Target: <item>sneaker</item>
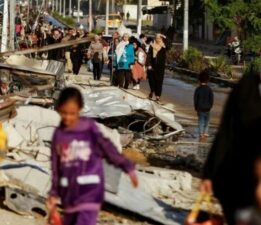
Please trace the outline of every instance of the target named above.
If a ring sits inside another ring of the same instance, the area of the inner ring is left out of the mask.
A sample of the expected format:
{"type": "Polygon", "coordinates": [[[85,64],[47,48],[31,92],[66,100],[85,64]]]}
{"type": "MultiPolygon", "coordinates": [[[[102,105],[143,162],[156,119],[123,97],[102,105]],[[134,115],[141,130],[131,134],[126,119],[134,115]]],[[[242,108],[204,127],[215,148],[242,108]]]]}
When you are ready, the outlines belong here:
{"type": "Polygon", "coordinates": [[[133,88],[133,90],[137,90],[137,85],[134,85],[133,88]]]}
{"type": "Polygon", "coordinates": [[[140,85],[138,85],[140,84],[136,85],[136,90],[140,90],[140,85]]]}

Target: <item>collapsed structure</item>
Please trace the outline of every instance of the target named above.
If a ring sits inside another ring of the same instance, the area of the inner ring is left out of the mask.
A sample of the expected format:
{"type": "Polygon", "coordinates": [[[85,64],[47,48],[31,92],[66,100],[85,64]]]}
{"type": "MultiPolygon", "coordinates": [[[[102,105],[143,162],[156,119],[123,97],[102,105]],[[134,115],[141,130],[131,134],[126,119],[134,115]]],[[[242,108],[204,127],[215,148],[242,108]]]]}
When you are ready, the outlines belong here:
{"type": "MultiPolygon", "coordinates": [[[[1,73],[6,75],[1,76],[1,87],[8,85],[5,98],[16,100],[16,117],[14,112],[15,102],[10,100],[3,102],[7,108],[0,108],[1,117],[9,139],[7,157],[0,162],[0,185],[5,191],[5,203],[7,207],[21,214],[29,214],[36,213],[46,216],[45,202],[50,186],[50,148],[51,138],[54,130],[59,124],[59,115],[52,109],[58,91],[65,86],[77,86],[82,92],[86,103],[81,114],[94,118],[103,125],[104,134],[111,139],[121,152],[122,147],[126,147],[141,139],[154,143],[172,142],[178,139],[179,135],[183,133],[183,128],[175,119],[174,110],[169,107],[163,106],[115,87],[99,87],[98,83],[93,83],[88,76],[64,76],[64,69],[63,64],[55,61],[41,61],[27,58],[23,56],[10,56],[5,63],[0,64],[1,73]],[[40,105],[47,107],[33,106],[29,104],[40,105]]],[[[138,175],[141,181],[141,188],[133,189],[124,175],[118,170],[106,164],[106,202],[136,213],[163,224],[180,224],[184,221],[185,212],[178,210],[156,198],[160,191],[158,186],[160,182],[164,188],[165,182],[165,192],[169,192],[169,189],[191,191],[192,176],[187,173],[146,167],[139,167],[138,175]],[[155,189],[149,188],[148,183],[154,183],[155,189]]]]}

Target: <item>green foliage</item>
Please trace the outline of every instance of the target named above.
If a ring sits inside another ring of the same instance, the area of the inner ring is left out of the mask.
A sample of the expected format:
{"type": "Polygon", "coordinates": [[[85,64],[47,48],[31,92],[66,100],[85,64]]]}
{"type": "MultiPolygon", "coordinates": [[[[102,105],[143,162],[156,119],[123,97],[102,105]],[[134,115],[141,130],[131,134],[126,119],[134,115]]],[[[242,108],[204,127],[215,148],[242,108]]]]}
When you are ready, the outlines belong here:
{"type": "Polygon", "coordinates": [[[232,77],[232,69],[230,65],[228,65],[228,64],[225,57],[224,56],[221,56],[217,57],[208,59],[208,68],[212,71],[216,73],[221,73],[227,75],[228,77],[232,77]]]}
{"type": "Polygon", "coordinates": [[[220,56],[218,57],[214,57],[209,59],[208,61],[209,67],[212,71],[217,72],[221,69],[224,68],[225,65],[227,64],[224,56],[220,56]]]}
{"type": "Polygon", "coordinates": [[[245,74],[260,73],[261,73],[261,58],[258,58],[256,59],[249,64],[246,69],[245,74]]]}
{"type": "Polygon", "coordinates": [[[203,69],[204,65],[203,53],[197,49],[192,47],[190,48],[184,52],[183,57],[184,62],[185,62],[186,67],[194,71],[199,72],[203,69]]]}
{"type": "Polygon", "coordinates": [[[174,62],[179,64],[181,61],[182,63],[183,51],[181,50],[176,49],[178,48],[173,47],[167,51],[166,56],[166,60],[167,64],[172,64],[174,62]]]}
{"type": "Polygon", "coordinates": [[[94,34],[98,34],[97,35],[103,32],[104,30],[101,28],[96,28],[92,30],[93,35],[94,34]]]}
{"type": "Polygon", "coordinates": [[[232,77],[232,68],[228,63],[225,57],[226,56],[222,56],[210,58],[204,58],[203,53],[199,50],[195,48],[190,47],[187,51],[183,52],[182,50],[172,47],[172,48],[168,50],[166,56],[166,60],[167,64],[172,64],[174,63],[180,67],[188,68],[189,69],[196,72],[199,72],[206,68],[213,72],[215,74],[222,74],[230,78],[232,77]]]}
{"type": "Polygon", "coordinates": [[[64,17],[57,12],[53,12],[52,15],[54,17],[68,26],[71,27],[75,26],[75,22],[73,18],[68,16],[66,17],[64,17]]]}
{"type": "Polygon", "coordinates": [[[243,44],[246,51],[251,51],[256,53],[260,53],[261,51],[261,35],[255,35],[249,38],[245,41],[244,42],[243,44]]]}
{"type": "Polygon", "coordinates": [[[212,19],[220,28],[224,30],[227,28],[235,28],[238,32],[245,33],[248,38],[248,34],[257,34],[261,32],[261,0],[223,0],[222,2],[217,0],[204,0],[205,4],[208,8],[212,19]]]}

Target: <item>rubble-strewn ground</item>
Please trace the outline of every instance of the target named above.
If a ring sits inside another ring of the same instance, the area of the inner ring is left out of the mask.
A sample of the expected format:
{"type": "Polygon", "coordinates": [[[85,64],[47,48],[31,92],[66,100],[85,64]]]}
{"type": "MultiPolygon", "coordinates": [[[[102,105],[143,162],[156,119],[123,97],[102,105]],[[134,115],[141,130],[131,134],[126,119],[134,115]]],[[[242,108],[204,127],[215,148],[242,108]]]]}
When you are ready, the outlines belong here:
{"type": "MultiPolygon", "coordinates": [[[[157,141],[145,140],[141,137],[135,138],[125,149],[123,153],[140,165],[140,169],[139,176],[143,177],[143,182],[140,187],[146,192],[147,191],[161,200],[174,207],[190,210],[199,193],[200,174],[209,149],[211,145],[212,137],[206,143],[199,143],[197,137],[197,122],[195,118],[191,113],[192,109],[186,114],[188,107],[188,100],[186,100],[186,107],[182,108],[180,99],[176,118],[184,127],[186,132],[176,140],[157,141]],[[175,170],[189,172],[175,176],[172,174],[175,170]],[[152,172],[146,175],[145,169],[154,167],[155,174],[152,172]],[[158,167],[161,175],[158,175],[156,167],[158,167]],[[161,168],[166,170],[162,173],[161,168]],[[170,173],[168,175],[166,171],[170,173]]],[[[130,213],[126,212],[119,213],[118,209],[109,210],[105,209],[100,213],[98,225],[118,225],[122,224],[131,225],[144,225],[155,224],[143,220],[130,213]]],[[[10,211],[4,209],[0,210],[1,225],[45,225],[45,221],[40,218],[26,217],[18,215],[10,211]]],[[[215,111],[215,125],[211,126],[210,133],[213,138],[217,129],[216,124],[219,113],[220,103],[215,111]]],[[[220,213],[220,208],[216,203],[216,212],[220,213]]],[[[192,88],[186,86],[183,93],[192,88]]],[[[184,98],[180,93],[176,99],[184,98]]],[[[166,89],[169,90],[170,86],[166,89]]]]}
{"type": "MultiPolygon", "coordinates": [[[[1,220],[0,224],[3,225],[44,225],[47,223],[43,220],[45,219],[38,218],[21,216],[13,212],[7,210],[1,209],[0,210],[0,216],[1,220]]],[[[123,218],[123,216],[121,215],[117,216],[112,213],[104,211],[102,211],[99,216],[98,222],[97,225],[152,225],[152,223],[144,222],[139,222],[134,220],[123,218]]]]}

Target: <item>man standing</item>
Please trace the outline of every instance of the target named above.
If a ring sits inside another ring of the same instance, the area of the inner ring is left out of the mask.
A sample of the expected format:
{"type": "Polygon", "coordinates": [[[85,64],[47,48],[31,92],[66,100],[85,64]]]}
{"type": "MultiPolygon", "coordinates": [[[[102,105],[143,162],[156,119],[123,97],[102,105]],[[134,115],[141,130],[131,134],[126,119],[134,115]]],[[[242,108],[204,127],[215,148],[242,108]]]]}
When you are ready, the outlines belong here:
{"type": "MultiPolygon", "coordinates": [[[[48,54],[48,60],[51,60],[62,61],[63,57],[63,50],[59,48],[60,49],[54,49],[49,51],[48,54]]],[[[49,44],[47,45],[61,43],[61,32],[60,34],[59,30],[55,29],[52,32],[52,36],[49,37],[47,43],[49,44]]]]}
{"type": "Polygon", "coordinates": [[[129,10],[126,15],[127,19],[127,22],[129,22],[130,15],[129,10]]]}

